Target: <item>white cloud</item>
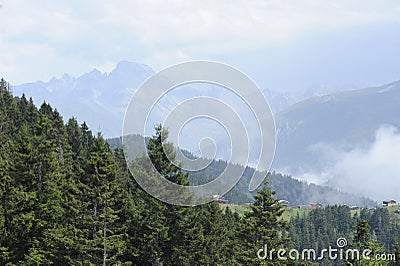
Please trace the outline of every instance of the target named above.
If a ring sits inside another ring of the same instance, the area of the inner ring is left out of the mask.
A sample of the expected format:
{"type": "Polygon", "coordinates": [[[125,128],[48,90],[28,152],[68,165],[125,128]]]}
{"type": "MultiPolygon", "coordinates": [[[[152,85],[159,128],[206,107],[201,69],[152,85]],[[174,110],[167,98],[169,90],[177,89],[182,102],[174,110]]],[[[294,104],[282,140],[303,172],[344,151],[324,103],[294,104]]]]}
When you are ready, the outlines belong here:
{"type": "Polygon", "coordinates": [[[392,198],[400,200],[399,196],[400,186],[400,133],[396,128],[389,126],[382,126],[376,133],[375,142],[366,148],[359,148],[348,151],[337,151],[336,156],[337,160],[334,164],[328,171],[333,177],[330,184],[343,190],[355,194],[372,197],[376,200],[392,199],[392,198]]]}
{"type": "Polygon", "coordinates": [[[202,58],[212,55],[249,49],[255,49],[290,41],[303,34],[316,31],[325,31],[353,25],[394,21],[399,21],[400,4],[396,2],[366,1],[280,1],[276,0],[264,1],[149,1],[71,1],[59,2],[48,1],[40,4],[30,1],[4,1],[0,10],[2,22],[0,26],[0,50],[8,52],[0,54],[0,72],[14,82],[28,81],[27,78],[41,79],[65,72],[73,74],[94,65],[103,65],[123,59],[140,61],[160,68],[179,61],[183,58],[202,58]],[[39,69],[37,62],[41,62],[39,69]]]}
{"type": "Polygon", "coordinates": [[[379,10],[373,1],[366,2],[344,1],[329,2],[311,1],[217,1],[166,1],[132,2],[131,4],[121,3],[122,8],[115,6],[106,20],[111,23],[116,22],[121,22],[135,29],[141,42],[146,45],[167,44],[175,43],[190,44],[207,43],[212,42],[216,44],[220,41],[229,46],[257,46],[276,41],[291,39],[297,35],[308,31],[332,28],[361,23],[370,23],[378,21],[399,21],[398,15],[399,5],[395,7],[387,5],[379,10]]]}

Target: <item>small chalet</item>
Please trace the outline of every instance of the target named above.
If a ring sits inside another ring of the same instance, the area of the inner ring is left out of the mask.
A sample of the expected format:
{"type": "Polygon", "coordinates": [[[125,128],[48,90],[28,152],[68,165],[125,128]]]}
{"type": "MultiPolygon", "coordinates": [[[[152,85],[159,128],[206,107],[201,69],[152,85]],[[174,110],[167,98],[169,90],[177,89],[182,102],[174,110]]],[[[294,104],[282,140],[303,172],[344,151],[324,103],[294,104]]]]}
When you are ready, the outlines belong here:
{"type": "Polygon", "coordinates": [[[321,204],[317,202],[313,202],[308,205],[301,205],[297,207],[300,209],[310,210],[322,207],[322,204],[321,204]]]}
{"type": "Polygon", "coordinates": [[[387,201],[383,201],[383,207],[388,207],[397,205],[397,202],[394,200],[385,200],[387,201]]]}
{"type": "Polygon", "coordinates": [[[223,204],[228,204],[229,202],[229,201],[225,199],[220,195],[213,195],[213,200],[218,203],[223,204]]]}
{"type": "Polygon", "coordinates": [[[285,207],[289,205],[289,201],[282,199],[278,201],[278,203],[285,207]]]}

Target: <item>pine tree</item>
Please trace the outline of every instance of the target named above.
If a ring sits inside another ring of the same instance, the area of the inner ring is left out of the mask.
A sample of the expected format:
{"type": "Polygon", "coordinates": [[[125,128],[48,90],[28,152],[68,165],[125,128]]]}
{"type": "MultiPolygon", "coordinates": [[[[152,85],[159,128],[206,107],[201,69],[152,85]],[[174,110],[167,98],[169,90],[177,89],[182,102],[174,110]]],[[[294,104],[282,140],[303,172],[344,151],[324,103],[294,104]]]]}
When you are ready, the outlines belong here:
{"type": "MultiPolygon", "coordinates": [[[[135,265],[167,265],[164,260],[165,256],[164,244],[168,239],[168,223],[166,222],[165,215],[167,206],[157,199],[151,196],[140,188],[131,190],[133,202],[131,199],[129,202],[131,208],[127,210],[129,214],[133,214],[132,223],[128,224],[127,227],[129,235],[127,246],[132,249],[134,258],[133,261],[135,265]]],[[[134,175],[140,175],[150,180],[156,177],[152,173],[144,168],[142,162],[147,163],[147,160],[142,161],[139,157],[130,167],[134,175]]]]}
{"type": "Polygon", "coordinates": [[[139,212],[143,206],[138,204],[137,195],[138,186],[135,182],[129,170],[122,150],[117,148],[114,152],[114,158],[116,166],[116,174],[117,182],[121,189],[121,193],[117,196],[121,199],[119,207],[118,205],[119,213],[118,225],[124,243],[123,247],[119,251],[118,259],[126,264],[137,264],[135,261],[139,253],[139,249],[137,241],[133,236],[137,236],[137,230],[140,223],[139,212]]]}
{"type": "Polygon", "coordinates": [[[247,212],[242,220],[238,236],[241,240],[242,244],[240,248],[239,259],[240,263],[246,265],[280,265],[285,263],[285,261],[279,260],[275,257],[270,260],[268,250],[267,252],[268,258],[262,260],[257,257],[258,250],[267,247],[269,251],[273,249],[277,250],[282,248],[286,240],[281,237],[281,231],[288,229],[288,223],[281,217],[284,211],[282,207],[274,197],[275,192],[271,191],[268,186],[268,183],[264,183],[262,189],[257,191],[257,193],[254,197],[255,201],[251,206],[251,210],[247,212]]]}
{"type": "Polygon", "coordinates": [[[396,243],[394,245],[393,249],[393,253],[395,256],[395,261],[394,261],[389,265],[393,265],[396,266],[400,265],[400,241],[396,241],[396,243]]]}
{"type": "MultiPolygon", "coordinates": [[[[167,228],[167,237],[162,244],[163,254],[163,263],[166,265],[189,265],[195,263],[191,261],[195,246],[201,241],[203,236],[200,228],[198,224],[193,224],[196,218],[196,214],[193,207],[178,206],[170,204],[163,204],[165,208],[164,217],[167,228]]],[[[147,148],[149,157],[156,170],[165,178],[174,183],[184,186],[189,185],[188,174],[184,173],[179,165],[176,161],[175,152],[173,145],[167,141],[168,135],[168,131],[160,125],[155,127],[156,133],[149,141],[147,148]]],[[[179,195],[182,197],[189,197],[192,195],[179,195]]]]}
{"type": "Polygon", "coordinates": [[[357,247],[364,249],[367,249],[369,245],[370,237],[370,225],[369,225],[367,220],[361,219],[360,219],[357,224],[355,237],[354,238],[355,244],[356,242],[357,247]]]}
{"type": "Polygon", "coordinates": [[[15,192],[14,180],[10,173],[13,166],[13,160],[12,160],[14,149],[14,144],[11,135],[14,126],[11,119],[13,109],[13,105],[8,105],[11,99],[11,95],[8,90],[7,83],[1,78],[0,87],[0,143],[1,147],[0,152],[0,198],[1,202],[0,207],[0,228],[1,232],[0,245],[0,264],[5,264],[9,259],[12,252],[9,247],[12,233],[11,222],[12,218],[11,211],[12,213],[13,204],[12,199],[15,192]]]}
{"type": "Polygon", "coordinates": [[[233,264],[232,256],[234,251],[234,245],[237,243],[232,243],[233,239],[233,233],[236,229],[237,221],[236,219],[228,207],[225,211],[225,215],[219,205],[215,201],[199,206],[198,219],[200,221],[203,232],[204,241],[196,247],[197,251],[203,254],[203,261],[202,265],[214,265],[233,264]]]}
{"type": "Polygon", "coordinates": [[[239,265],[238,257],[235,255],[240,253],[241,240],[238,236],[237,232],[239,231],[241,220],[240,215],[236,212],[232,212],[230,208],[226,207],[224,213],[222,217],[222,225],[226,233],[222,245],[220,252],[220,263],[218,264],[223,264],[225,261],[227,265],[239,265]]]}
{"type": "Polygon", "coordinates": [[[351,259],[347,260],[345,265],[361,265],[359,266],[370,265],[383,266],[389,263],[386,261],[374,260],[375,253],[376,254],[384,252],[384,248],[380,246],[376,240],[372,239],[370,234],[371,228],[367,220],[363,219],[360,219],[357,224],[356,228],[356,232],[354,238],[355,247],[359,249],[360,255],[359,260],[351,259]],[[369,258],[366,258],[362,255],[364,250],[370,250],[369,258]]]}
{"type": "Polygon", "coordinates": [[[90,223],[87,224],[89,231],[87,247],[88,260],[96,265],[109,263],[112,264],[119,263],[118,258],[118,250],[121,249],[122,241],[122,237],[119,233],[118,224],[119,211],[117,207],[119,203],[118,201],[120,192],[117,184],[115,162],[111,151],[100,133],[93,141],[90,151],[85,179],[83,180],[86,187],[86,198],[88,206],[86,217],[90,223]]]}
{"type": "Polygon", "coordinates": [[[147,147],[148,155],[152,163],[158,172],[165,178],[174,183],[185,186],[189,185],[188,174],[183,172],[181,168],[177,165],[175,152],[174,147],[172,143],[167,142],[168,136],[168,130],[160,125],[155,127],[156,132],[154,136],[150,138],[147,147]]]}
{"type": "Polygon", "coordinates": [[[34,171],[31,174],[31,186],[27,187],[27,191],[36,193],[35,198],[33,229],[33,234],[30,240],[30,248],[25,257],[27,261],[35,261],[39,263],[46,263],[55,262],[62,263],[62,247],[60,243],[63,238],[63,224],[65,213],[62,192],[60,188],[64,187],[65,178],[65,174],[62,170],[63,166],[63,159],[60,155],[57,149],[58,145],[57,140],[57,130],[54,124],[54,112],[49,104],[44,103],[41,107],[39,111],[38,121],[35,126],[32,141],[32,151],[30,155],[30,168],[34,171]]]}

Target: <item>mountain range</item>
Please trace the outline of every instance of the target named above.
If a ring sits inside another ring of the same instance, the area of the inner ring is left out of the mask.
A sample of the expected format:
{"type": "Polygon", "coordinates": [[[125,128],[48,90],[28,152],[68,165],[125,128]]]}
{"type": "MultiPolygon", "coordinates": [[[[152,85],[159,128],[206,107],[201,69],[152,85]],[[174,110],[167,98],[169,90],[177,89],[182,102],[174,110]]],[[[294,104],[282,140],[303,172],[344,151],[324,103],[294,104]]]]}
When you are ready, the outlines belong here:
{"type": "Polygon", "coordinates": [[[400,80],[386,85],[351,91],[346,91],[324,96],[314,97],[291,106],[285,110],[275,115],[279,142],[276,153],[276,168],[291,166],[291,171],[298,171],[302,169],[313,168],[322,169],[326,164],[326,160],[318,150],[318,145],[324,144],[339,147],[348,150],[365,146],[374,141],[375,132],[384,125],[400,128],[400,80]]]}
{"type": "Polygon", "coordinates": [[[85,121],[91,128],[101,131],[104,135],[109,137],[121,135],[123,117],[126,108],[134,90],[146,79],[155,73],[150,67],[142,64],[138,64],[126,61],[121,61],[116,66],[114,70],[109,73],[103,73],[96,69],[77,77],[73,77],[65,73],[61,78],[53,78],[47,82],[39,81],[12,86],[14,95],[22,95],[24,92],[28,97],[32,97],[35,103],[40,105],[44,101],[49,102],[65,117],[77,117],[81,122],[85,121]]]}
{"type": "Polygon", "coordinates": [[[387,198],[396,198],[400,189],[400,181],[398,177],[400,169],[400,80],[386,85],[351,91],[340,92],[333,94],[309,99],[296,104],[275,115],[277,127],[278,141],[273,168],[317,183],[327,184],[342,190],[356,194],[369,196],[377,200],[383,200],[387,198]]]}
{"type": "MultiPolygon", "coordinates": [[[[380,200],[384,197],[394,197],[400,187],[400,183],[392,178],[400,169],[392,165],[400,165],[400,156],[392,156],[394,163],[389,157],[384,164],[376,165],[379,150],[387,149],[381,152],[381,158],[390,153],[389,148],[396,149],[397,145],[381,146],[387,142],[396,144],[397,131],[400,127],[400,81],[389,84],[357,90],[343,91],[320,96],[320,91],[290,93],[271,91],[265,88],[261,89],[269,102],[275,117],[277,133],[277,147],[272,169],[309,181],[333,186],[345,191],[367,196],[373,195],[375,200],[380,200]],[[363,187],[358,184],[367,183],[377,175],[391,185],[380,187],[381,193],[374,192],[374,188],[379,186],[363,187]],[[366,171],[362,172],[363,164],[355,168],[350,166],[357,161],[364,162],[366,171]],[[388,136],[393,138],[385,142],[381,139],[388,136]],[[351,162],[347,162],[348,158],[352,158],[351,162]],[[367,154],[370,158],[364,158],[367,154]],[[355,180],[352,176],[358,176],[355,180]]],[[[11,86],[15,96],[24,93],[38,104],[44,101],[50,102],[65,118],[73,116],[78,118],[80,122],[86,121],[89,126],[102,132],[107,137],[116,137],[121,136],[123,118],[126,107],[134,91],[149,77],[155,73],[149,66],[121,60],[110,73],[103,73],[95,69],[78,77],[73,77],[66,74],[59,78],[53,78],[47,82],[41,81],[11,86]]]]}
{"type": "MultiPolygon", "coordinates": [[[[120,61],[110,73],[102,72],[95,68],[89,72],[83,74],[77,77],[66,74],[58,78],[54,77],[48,81],[38,81],[26,83],[18,85],[12,85],[13,94],[21,96],[24,92],[28,97],[32,97],[35,103],[39,105],[45,101],[50,102],[65,117],[77,117],[81,122],[85,121],[92,128],[100,130],[107,137],[116,137],[121,135],[122,122],[125,110],[134,91],[148,78],[156,72],[147,65],[126,61],[120,61]]],[[[283,110],[292,104],[308,97],[321,94],[322,89],[309,90],[300,93],[288,92],[278,92],[263,88],[262,91],[266,96],[273,111],[276,112],[283,110]]]]}

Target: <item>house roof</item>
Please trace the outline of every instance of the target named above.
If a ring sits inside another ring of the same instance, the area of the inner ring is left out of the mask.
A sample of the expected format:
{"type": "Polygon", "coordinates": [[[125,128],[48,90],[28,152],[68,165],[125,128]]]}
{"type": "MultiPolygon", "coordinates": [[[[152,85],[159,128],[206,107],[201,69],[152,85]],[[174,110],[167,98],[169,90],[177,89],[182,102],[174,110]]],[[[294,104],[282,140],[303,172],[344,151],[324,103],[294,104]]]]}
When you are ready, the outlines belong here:
{"type": "Polygon", "coordinates": [[[386,200],[382,202],[384,203],[396,203],[396,201],[392,199],[393,200],[386,200]]]}

